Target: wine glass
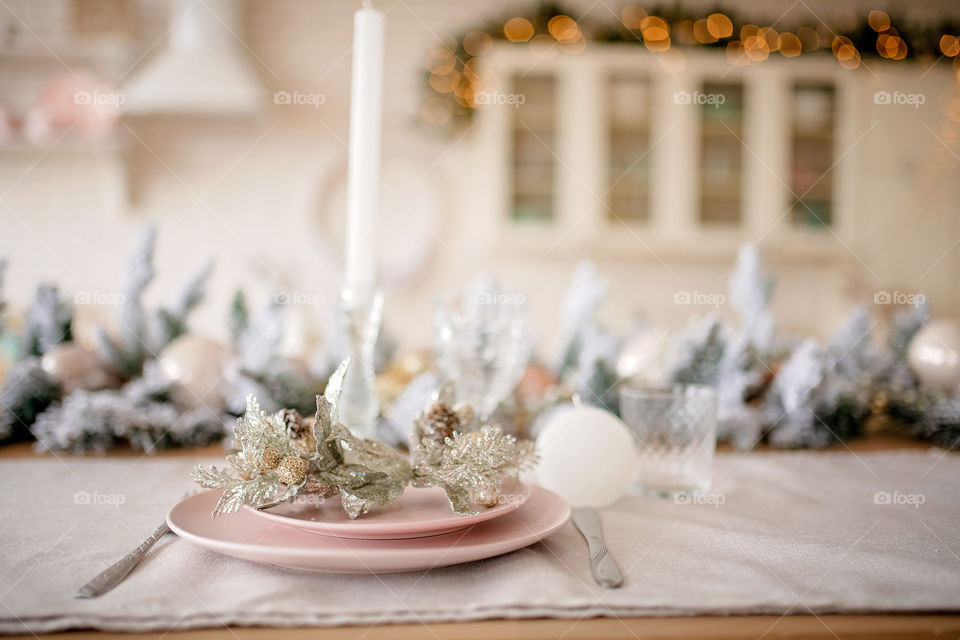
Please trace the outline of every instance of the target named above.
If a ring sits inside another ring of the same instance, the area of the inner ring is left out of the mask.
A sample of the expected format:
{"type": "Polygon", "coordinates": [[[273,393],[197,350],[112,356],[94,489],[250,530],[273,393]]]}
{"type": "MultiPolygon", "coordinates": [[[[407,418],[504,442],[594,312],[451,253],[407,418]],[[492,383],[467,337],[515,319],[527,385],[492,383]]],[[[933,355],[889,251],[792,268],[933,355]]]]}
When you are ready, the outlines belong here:
{"type": "Polygon", "coordinates": [[[531,341],[527,321],[525,296],[517,292],[502,290],[493,283],[483,282],[464,295],[439,299],[435,309],[435,340],[437,364],[442,375],[456,385],[457,399],[474,407],[481,421],[489,419],[499,405],[515,388],[524,372],[531,353],[531,341]]]}

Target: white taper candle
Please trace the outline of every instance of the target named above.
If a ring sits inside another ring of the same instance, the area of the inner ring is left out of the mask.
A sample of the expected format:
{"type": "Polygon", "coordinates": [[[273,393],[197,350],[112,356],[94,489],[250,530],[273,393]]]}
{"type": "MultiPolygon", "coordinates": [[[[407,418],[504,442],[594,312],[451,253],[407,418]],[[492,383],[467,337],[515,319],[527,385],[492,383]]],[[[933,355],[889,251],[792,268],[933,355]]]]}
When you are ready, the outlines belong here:
{"type": "Polygon", "coordinates": [[[376,236],[379,201],[382,95],[384,48],[384,14],[373,9],[366,0],[363,7],[354,14],[354,29],[351,97],[348,192],[347,196],[348,210],[346,252],[346,288],[357,292],[372,289],[376,283],[376,236]]]}

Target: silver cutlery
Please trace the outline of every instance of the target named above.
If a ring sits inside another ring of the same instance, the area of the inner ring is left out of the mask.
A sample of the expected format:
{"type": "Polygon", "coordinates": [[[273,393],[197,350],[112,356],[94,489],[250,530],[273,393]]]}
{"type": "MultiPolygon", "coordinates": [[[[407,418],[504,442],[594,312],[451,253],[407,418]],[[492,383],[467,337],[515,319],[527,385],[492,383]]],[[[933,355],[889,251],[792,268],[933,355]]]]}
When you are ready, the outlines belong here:
{"type": "Polygon", "coordinates": [[[139,546],[95,577],[80,589],[76,594],[75,598],[95,598],[107,592],[123,581],[126,577],[140,562],[145,555],[162,536],[171,531],[165,521],[139,546]]]}
{"type": "Polygon", "coordinates": [[[607,551],[598,514],[594,508],[586,507],[572,509],[572,522],[586,540],[589,548],[591,572],[598,585],[605,588],[618,588],[622,582],[622,575],[612,556],[607,551]]]}

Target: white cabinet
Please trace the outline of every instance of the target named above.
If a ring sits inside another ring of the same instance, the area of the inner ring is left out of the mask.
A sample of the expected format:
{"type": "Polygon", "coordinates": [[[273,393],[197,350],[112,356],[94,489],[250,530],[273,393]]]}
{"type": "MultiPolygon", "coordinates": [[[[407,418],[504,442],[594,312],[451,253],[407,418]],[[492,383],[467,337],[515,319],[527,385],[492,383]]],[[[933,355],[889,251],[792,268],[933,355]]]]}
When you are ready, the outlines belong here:
{"type": "Polygon", "coordinates": [[[830,57],[780,60],[734,67],[722,51],[685,50],[669,63],[640,46],[597,44],[580,55],[537,56],[526,49],[503,45],[484,60],[488,104],[478,109],[484,171],[496,203],[501,245],[509,248],[647,253],[673,257],[731,254],[743,241],[761,242],[780,252],[818,257],[837,252],[849,232],[851,175],[844,156],[855,141],[852,127],[856,74],[842,70],[830,57]]]}

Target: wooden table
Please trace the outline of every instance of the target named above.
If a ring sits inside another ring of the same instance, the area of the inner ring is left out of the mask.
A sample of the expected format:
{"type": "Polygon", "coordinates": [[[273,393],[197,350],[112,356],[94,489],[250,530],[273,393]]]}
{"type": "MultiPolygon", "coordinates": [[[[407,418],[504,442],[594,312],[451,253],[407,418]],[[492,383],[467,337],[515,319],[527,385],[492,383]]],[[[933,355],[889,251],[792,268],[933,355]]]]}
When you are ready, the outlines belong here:
{"type": "MultiPolygon", "coordinates": [[[[920,638],[960,638],[960,614],[936,615],[821,615],[699,617],[593,618],[578,620],[537,619],[533,620],[494,620],[464,623],[385,625],[376,627],[300,628],[287,629],[228,627],[203,630],[163,633],[123,634],[128,637],[149,638],[168,638],[172,640],[280,640],[321,637],[325,640],[403,640],[415,638],[427,638],[435,640],[497,640],[511,638],[535,639],[560,638],[565,640],[644,639],[741,638],[788,639],[881,638],[897,639],[920,638]]],[[[833,446],[833,450],[850,450],[855,452],[928,448],[930,445],[883,433],[861,440],[833,446]]],[[[159,457],[217,456],[223,453],[218,444],[194,450],[158,452],[159,457]]],[[[29,444],[16,444],[0,448],[0,460],[44,456],[33,453],[29,444]]],[[[77,640],[87,638],[118,638],[120,634],[79,631],[49,635],[44,637],[77,640]]],[[[119,449],[109,456],[138,456],[142,453],[119,449]]]]}

